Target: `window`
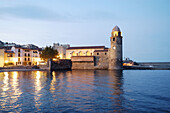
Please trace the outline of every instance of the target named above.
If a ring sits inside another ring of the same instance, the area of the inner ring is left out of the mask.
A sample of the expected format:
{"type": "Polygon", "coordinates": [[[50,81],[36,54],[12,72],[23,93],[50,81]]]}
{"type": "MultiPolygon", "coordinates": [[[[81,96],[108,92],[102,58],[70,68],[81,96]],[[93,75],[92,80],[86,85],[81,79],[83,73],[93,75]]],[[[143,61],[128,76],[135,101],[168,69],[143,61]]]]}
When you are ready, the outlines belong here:
{"type": "Polygon", "coordinates": [[[7,54],[7,57],[13,57],[13,55],[11,54],[7,54]]]}
{"type": "Polygon", "coordinates": [[[20,52],[20,49],[18,49],[18,52],[20,52]]]}
{"type": "Polygon", "coordinates": [[[29,52],[29,50],[25,50],[25,52],[29,52]]]}
{"type": "Polygon", "coordinates": [[[18,58],[18,62],[20,62],[20,58],[18,58]]]}
{"type": "Polygon", "coordinates": [[[99,53],[96,54],[99,55],[99,53]]]}
{"type": "Polygon", "coordinates": [[[27,55],[30,56],[30,54],[27,55]]]}
{"type": "Polygon", "coordinates": [[[25,57],[25,62],[27,60],[25,57]]]}
{"type": "Polygon", "coordinates": [[[25,55],[26,56],[27,56],[26,52],[25,55]]]}
{"type": "Polygon", "coordinates": [[[20,57],[20,54],[18,54],[18,57],[20,57]]]}
{"type": "Polygon", "coordinates": [[[113,41],[115,41],[115,38],[113,38],[113,41]]]}
{"type": "Polygon", "coordinates": [[[37,51],[33,51],[33,53],[39,53],[37,51]]]}
{"type": "Polygon", "coordinates": [[[107,53],[104,54],[107,55],[107,53]]]}
{"type": "Polygon", "coordinates": [[[28,58],[28,61],[30,61],[30,58],[28,58]]]}
{"type": "Polygon", "coordinates": [[[118,32],[118,36],[121,36],[121,32],[118,32]]]}

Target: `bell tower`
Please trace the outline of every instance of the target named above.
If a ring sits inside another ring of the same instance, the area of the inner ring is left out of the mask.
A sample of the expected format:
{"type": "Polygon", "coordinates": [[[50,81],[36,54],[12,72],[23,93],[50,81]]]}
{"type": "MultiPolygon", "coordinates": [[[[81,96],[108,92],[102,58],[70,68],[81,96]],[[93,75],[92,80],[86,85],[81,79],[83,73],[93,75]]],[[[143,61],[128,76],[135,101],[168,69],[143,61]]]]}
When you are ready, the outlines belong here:
{"type": "Polygon", "coordinates": [[[111,44],[111,48],[109,50],[109,69],[112,70],[121,70],[123,69],[122,56],[122,39],[123,37],[121,36],[121,32],[119,27],[117,26],[115,26],[112,31],[111,34],[110,40],[111,44]]]}

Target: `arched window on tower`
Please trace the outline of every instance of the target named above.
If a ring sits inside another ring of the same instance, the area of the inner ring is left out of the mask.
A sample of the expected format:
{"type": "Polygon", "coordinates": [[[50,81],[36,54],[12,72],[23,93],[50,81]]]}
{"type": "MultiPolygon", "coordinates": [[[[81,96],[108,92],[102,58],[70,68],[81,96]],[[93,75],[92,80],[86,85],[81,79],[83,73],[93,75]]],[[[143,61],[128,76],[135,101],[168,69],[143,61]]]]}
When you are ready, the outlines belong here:
{"type": "Polygon", "coordinates": [[[118,36],[121,36],[121,32],[118,32],[118,36]]]}
{"type": "Polygon", "coordinates": [[[72,55],[72,56],[76,56],[76,54],[73,50],[72,55]]]}
{"type": "Polygon", "coordinates": [[[86,56],[91,56],[91,54],[88,50],[86,53],[86,56]]]}
{"type": "Polygon", "coordinates": [[[83,52],[81,51],[79,51],[79,56],[83,56],[83,52]]]}

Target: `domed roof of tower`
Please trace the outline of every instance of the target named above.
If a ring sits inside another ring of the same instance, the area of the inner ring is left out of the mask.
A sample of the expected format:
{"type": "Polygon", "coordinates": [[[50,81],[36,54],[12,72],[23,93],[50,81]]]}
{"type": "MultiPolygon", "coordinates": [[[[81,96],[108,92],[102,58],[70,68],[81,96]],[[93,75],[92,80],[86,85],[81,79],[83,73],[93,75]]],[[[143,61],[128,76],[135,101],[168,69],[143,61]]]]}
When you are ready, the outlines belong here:
{"type": "Polygon", "coordinates": [[[121,32],[119,27],[117,25],[113,28],[112,32],[116,31],[121,32]]]}

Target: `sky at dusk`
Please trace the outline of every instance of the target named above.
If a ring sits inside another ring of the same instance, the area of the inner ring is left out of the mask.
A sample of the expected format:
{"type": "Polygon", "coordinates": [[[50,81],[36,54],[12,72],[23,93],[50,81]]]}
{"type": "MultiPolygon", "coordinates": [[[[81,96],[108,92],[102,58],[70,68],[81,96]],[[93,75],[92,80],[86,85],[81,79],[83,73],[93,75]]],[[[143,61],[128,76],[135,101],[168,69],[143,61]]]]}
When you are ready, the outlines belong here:
{"type": "Polygon", "coordinates": [[[98,45],[100,46],[104,45],[110,48],[110,40],[111,32],[114,26],[117,25],[119,26],[122,32],[123,38],[123,51],[124,57],[129,57],[133,60],[138,61],[170,61],[170,0],[0,0],[0,40],[4,42],[12,42],[20,44],[26,44],[31,43],[40,46],[52,45],[54,42],[58,42],[62,44],[69,44],[72,46],[94,46],[98,45]]]}

